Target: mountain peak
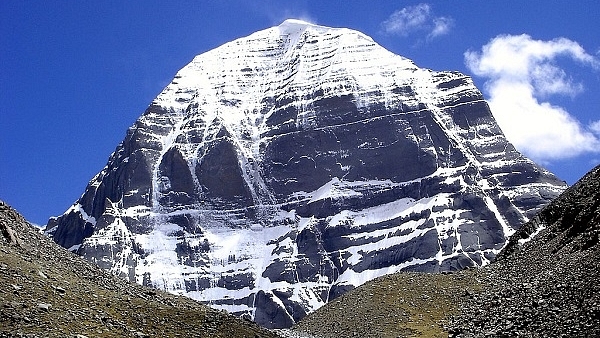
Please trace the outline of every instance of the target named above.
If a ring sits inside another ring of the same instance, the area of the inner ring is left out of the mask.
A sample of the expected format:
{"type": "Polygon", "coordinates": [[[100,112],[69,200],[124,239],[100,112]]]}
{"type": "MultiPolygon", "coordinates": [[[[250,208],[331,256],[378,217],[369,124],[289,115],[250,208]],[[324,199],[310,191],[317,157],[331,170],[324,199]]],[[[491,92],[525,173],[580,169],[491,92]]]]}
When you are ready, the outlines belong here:
{"type": "Polygon", "coordinates": [[[346,28],[337,28],[319,25],[306,21],[298,19],[287,19],[276,27],[281,35],[285,35],[296,36],[300,35],[307,30],[309,30],[318,34],[326,33],[330,31],[351,33],[356,34],[371,41],[373,39],[363,33],[358,31],[346,28]]]}
{"type": "Polygon", "coordinates": [[[317,26],[317,25],[308,21],[303,20],[299,19],[291,18],[283,21],[279,26],[280,27],[300,26],[317,26]]]}
{"type": "Polygon", "coordinates": [[[436,72],[416,67],[412,61],[390,52],[360,32],[343,28],[329,28],[293,19],[276,26],[230,42],[198,56],[182,69],[136,122],[103,169],[90,183],[81,198],[64,215],[49,222],[47,232],[60,244],[127,279],[189,296],[241,315],[247,315],[263,325],[273,327],[289,326],[330,300],[376,276],[401,270],[442,271],[487,264],[502,249],[508,236],[565,187],[561,181],[516,151],[503,135],[482,96],[468,76],[455,72],[436,72]]]}
{"type": "Polygon", "coordinates": [[[309,28],[314,28],[322,30],[328,30],[332,28],[317,25],[309,22],[297,19],[287,19],[278,26],[276,27],[279,31],[279,34],[284,35],[299,35],[309,28]]]}

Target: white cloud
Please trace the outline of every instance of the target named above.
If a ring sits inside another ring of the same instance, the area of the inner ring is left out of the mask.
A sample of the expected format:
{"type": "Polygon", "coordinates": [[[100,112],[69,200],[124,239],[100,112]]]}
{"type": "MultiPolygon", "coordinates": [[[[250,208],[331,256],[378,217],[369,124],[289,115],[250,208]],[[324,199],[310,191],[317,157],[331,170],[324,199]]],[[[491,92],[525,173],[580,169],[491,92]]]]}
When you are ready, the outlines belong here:
{"type": "Polygon", "coordinates": [[[435,37],[443,35],[448,34],[454,23],[454,19],[447,17],[438,17],[433,19],[433,22],[434,26],[431,32],[428,36],[430,38],[435,38],[435,37]]]}
{"type": "Polygon", "coordinates": [[[384,31],[389,34],[394,34],[402,36],[407,36],[412,33],[419,31],[425,31],[429,32],[427,38],[434,38],[448,33],[453,25],[453,20],[448,17],[435,17],[432,12],[430,4],[422,3],[414,6],[409,6],[396,11],[390,15],[390,17],[381,24],[384,31]]]}
{"type": "Polygon", "coordinates": [[[551,104],[548,100],[552,95],[563,95],[574,96],[584,90],[583,84],[574,82],[565,71],[556,64],[557,58],[568,58],[593,69],[600,70],[600,61],[588,53],[576,42],[563,38],[548,41],[534,40],[529,35],[499,35],[481,48],[481,52],[467,51],[465,55],[466,66],[476,75],[486,78],[485,88],[489,97],[488,101],[493,114],[507,137],[518,149],[534,159],[542,162],[573,157],[586,153],[600,152],[600,140],[594,132],[600,133],[600,120],[586,127],[562,107],[551,104]]]}
{"type": "Polygon", "coordinates": [[[600,136],[600,120],[596,121],[595,121],[590,124],[590,129],[597,134],[599,134],[600,136]]]}

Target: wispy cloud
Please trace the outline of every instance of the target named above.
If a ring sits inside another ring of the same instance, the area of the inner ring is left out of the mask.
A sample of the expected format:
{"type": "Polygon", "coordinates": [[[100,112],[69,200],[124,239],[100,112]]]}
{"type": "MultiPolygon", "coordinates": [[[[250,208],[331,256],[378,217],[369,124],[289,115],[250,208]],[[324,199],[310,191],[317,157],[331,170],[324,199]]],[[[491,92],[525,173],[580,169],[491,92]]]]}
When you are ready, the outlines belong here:
{"type": "Polygon", "coordinates": [[[239,1],[238,4],[244,10],[249,12],[257,17],[266,18],[271,26],[275,26],[280,24],[287,19],[296,19],[315,24],[319,23],[318,22],[317,18],[313,16],[307,8],[305,2],[287,2],[274,7],[272,3],[264,1],[239,1]]]}
{"type": "Polygon", "coordinates": [[[467,66],[475,75],[486,78],[485,89],[489,98],[489,104],[494,115],[507,137],[519,150],[536,160],[542,162],[573,157],[586,153],[600,153],[600,121],[585,126],[564,108],[553,104],[549,101],[553,95],[565,95],[573,97],[584,90],[583,84],[575,82],[556,62],[557,58],[572,60],[583,66],[600,71],[600,60],[586,52],[577,42],[564,38],[555,39],[550,41],[535,40],[527,35],[501,35],[494,38],[481,48],[481,52],[469,51],[465,52],[465,61],[467,66]]]}
{"type": "Polygon", "coordinates": [[[596,121],[595,121],[590,124],[590,129],[595,133],[599,135],[600,135],[600,120],[596,121]]]}
{"type": "Polygon", "coordinates": [[[448,34],[452,27],[454,23],[453,19],[449,17],[437,17],[433,19],[433,21],[434,27],[427,37],[431,38],[435,38],[435,37],[443,35],[448,34]]]}
{"type": "Polygon", "coordinates": [[[435,16],[429,4],[422,3],[414,6],[409,6],[396,11],[389,16],[381,25],[384,32],[389,34],[393,34],[401,36],[407,36],[416,32],[427,32],[427,38],[430,39],[449,33],[454,23],[453,19],[449,17],[439,17],[435,16]]]}

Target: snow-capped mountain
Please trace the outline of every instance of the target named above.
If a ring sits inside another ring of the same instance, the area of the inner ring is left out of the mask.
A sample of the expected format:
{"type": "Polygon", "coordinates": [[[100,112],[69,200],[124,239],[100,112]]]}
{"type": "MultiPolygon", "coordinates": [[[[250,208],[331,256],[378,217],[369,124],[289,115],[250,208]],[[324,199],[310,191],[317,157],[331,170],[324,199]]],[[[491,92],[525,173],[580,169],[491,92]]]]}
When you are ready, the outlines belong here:
{"type": "Polygon", "coordinates": [[[482,96],[468,76],[455,72],[436,72],[418,67],[411,61],[386,50],[364,34],[349,29],[324,27],[289,19],[281,25],[252,34],[195,57],[158,96],[135,123],[110,158],[105,168],[92,179],[81,198],[61,216],[50,220],[46,231],[56,242],[124,278],[198,299],[215,307],[249,317],[266,327],[286,327],[345,291],[378,276],[402,270],[433,271],[452,270],[489,263],[505,244],[509,235],[566,188],[564,183],[516,151],[503,135],[482,96]]]}

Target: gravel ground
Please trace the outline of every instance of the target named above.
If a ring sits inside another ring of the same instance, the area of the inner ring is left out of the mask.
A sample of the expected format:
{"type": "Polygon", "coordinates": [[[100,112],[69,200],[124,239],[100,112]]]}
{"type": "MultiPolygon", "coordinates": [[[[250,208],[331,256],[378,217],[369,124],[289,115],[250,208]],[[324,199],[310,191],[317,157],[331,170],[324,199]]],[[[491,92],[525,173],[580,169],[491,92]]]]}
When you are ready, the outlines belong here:
{"type": "Polygon", "coordinates": [[[307,333],[316,337],[331,338],[343,336],[367,338],[374,337],[411,337],[415,336],[436,337],[447,337],[446,326],[448,313],[458,313],[458,304],[462,295],[477,292],[482,286],[476,279],[474,271],[464,273],[446,274],[401,273],[381,277],[343,295],[305,318],[294,327],[294,331],[307,333]]]}

